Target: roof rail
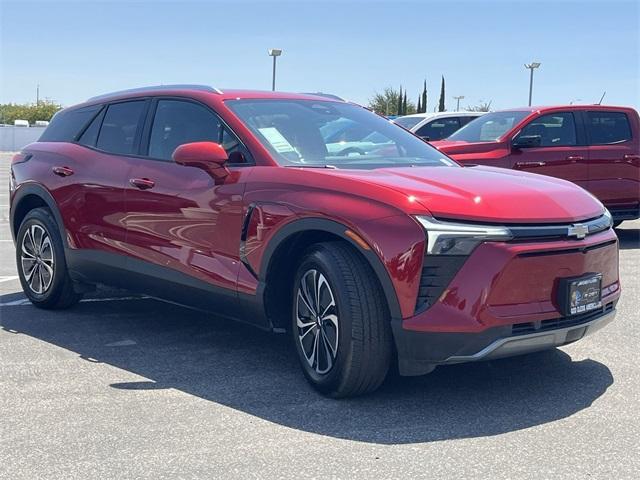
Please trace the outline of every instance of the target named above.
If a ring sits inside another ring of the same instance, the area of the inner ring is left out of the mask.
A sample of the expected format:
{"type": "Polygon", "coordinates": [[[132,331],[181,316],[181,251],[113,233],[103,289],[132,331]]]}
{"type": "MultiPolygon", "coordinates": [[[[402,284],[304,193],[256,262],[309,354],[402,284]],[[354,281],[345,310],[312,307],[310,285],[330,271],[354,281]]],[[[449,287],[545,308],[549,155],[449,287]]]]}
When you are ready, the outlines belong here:
{"type": "Polygon", "coordinates": [[[346,102],[346,100],[345,99],[333,94],[326,93],[320,92],[301,92],[306,95],[311,95],[323,97],[335,100],[346,102]]]}
{"type": "Polygon", "coordinates": [[[86,101],[93,101],[122,95],[131,94],[143,93],[147,91],[169,90],[184,89],[206,91],[218,94],[222,94],[222,91],[214,87],[205,85],[189,84],[176,84],[172,85],[161,85],[141,87],[112,92],[92,97],[86,101]]]}

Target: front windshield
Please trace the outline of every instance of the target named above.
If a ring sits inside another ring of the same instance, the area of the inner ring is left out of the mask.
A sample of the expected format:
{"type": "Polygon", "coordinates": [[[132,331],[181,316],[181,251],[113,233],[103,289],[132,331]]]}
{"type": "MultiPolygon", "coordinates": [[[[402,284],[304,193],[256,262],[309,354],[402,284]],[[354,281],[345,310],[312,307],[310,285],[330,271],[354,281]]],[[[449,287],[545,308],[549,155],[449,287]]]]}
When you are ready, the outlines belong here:
{"type": "Polygon", "coordinates": [[[226,102],[229,107],[257,137],[281,166],[333,166],[339,168],[358,168],[365,169],[398,166],[459,166],[437,150],[400,127],[359,106],[342,102],[284,99],[250,99],[244,100],[230,100],[226,102]]]}
{"type": "Polygon", "coordinates": [[[402,126],[407,129],[410,129],[416,125],[424,119],[424,117],[404,116],[406,117],[400,117],[393,120],[393,122],[402,126]]]}
{"type": "Polygon", "coordinates": [[[447,140],[455,141],[474,142],[492,142],[497,140],[510,130],[514,126],[532,112],[529,111],[506,111],[498,112],[488,113],[472,121],[462,128],[447,138],[447,140]]]}

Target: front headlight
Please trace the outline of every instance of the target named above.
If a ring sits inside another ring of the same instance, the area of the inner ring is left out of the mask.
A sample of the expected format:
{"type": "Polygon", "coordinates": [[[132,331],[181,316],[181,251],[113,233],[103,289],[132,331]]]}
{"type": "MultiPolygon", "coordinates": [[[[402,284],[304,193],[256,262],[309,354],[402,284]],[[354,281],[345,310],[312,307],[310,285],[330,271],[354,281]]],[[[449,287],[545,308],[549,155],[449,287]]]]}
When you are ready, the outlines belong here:
{"type": "Polygon", "coordinates": [[[437,220],[431,217],[423,216],[416,216],[417,221],[424,227],[427,233],[427,253],[434,255],[469,255],[474,248],[483,241],[507,241],[513,238],[511,231],[507,227],[484,225],[459,223],[437,220]]]}

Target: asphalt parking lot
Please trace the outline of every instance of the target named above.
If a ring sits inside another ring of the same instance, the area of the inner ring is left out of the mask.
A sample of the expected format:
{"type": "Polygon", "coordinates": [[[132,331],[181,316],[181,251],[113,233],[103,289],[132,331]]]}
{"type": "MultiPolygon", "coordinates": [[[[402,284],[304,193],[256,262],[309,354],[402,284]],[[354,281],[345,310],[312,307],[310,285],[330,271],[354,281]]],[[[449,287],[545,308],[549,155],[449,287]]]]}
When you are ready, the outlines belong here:
{"type": "Polygon", "coordinates": [[[322,398],[306,384],[285,336],[269,334],[180,307],[127,293],[101,289],[71,310],[56,312],[39,311],[25,301],[17,277],[8,224],[8,154],[0,156],[0,298],[0,479],[61,478],[417,478],[635,478],[640,470],[640,373],[637,354],[640,343],[640,221],[625,223],[617,232],[621,242],[620,263],[623,292],[616,321],[592,337],[562,349],[512,359],[439,368],[430,376],[389,380],[378,393],[364,398],[338,401],[322,398]]]}

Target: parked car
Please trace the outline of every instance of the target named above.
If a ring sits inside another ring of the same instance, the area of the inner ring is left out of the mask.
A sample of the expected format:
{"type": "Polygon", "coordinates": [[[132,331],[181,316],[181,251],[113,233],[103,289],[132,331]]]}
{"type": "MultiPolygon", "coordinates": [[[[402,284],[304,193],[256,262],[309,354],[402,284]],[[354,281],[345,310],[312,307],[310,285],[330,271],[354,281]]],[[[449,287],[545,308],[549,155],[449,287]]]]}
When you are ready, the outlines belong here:
{"type": "Polygon", "coordinates": [[[446,138],[473,120],[483,115],[485,112],[440,112],[436,113],[427,113],[413,114],[400,117],[393,120],[396,123],[409,130],[425,140],[430,141],[436,141],[446,138]]]}
{"type": "Polygon", "coordinates": [[[607,211],[594,197],[566,180],[487,167],[464,168],[404,129],[355,104],[311,95],[214,89],[200,86],[163,86],[109,94],[57,113],[40,139],[13,157],[10,178],[10,219],[20,280],[26,296],[40,309],[69,308],[97,283],[120,286],[276,331],[289,331],[306,379],[321,392],[338,398],[375,391],[395,360],[402,375],[426,374],[438,365],[497,358],[551,348],[579,340],[612,320],[620,293],[618,273],[618,242],[607,211]],[[333,155],[325,143],[322,128],[343,119],[386,138],[385,147],[359,155],[333,155]]]}
{"type": "Polygon", "coordinates": [[[463,164],[481,164],[532,172],[561,178],[574,182],[589,191],[602,201],[612,214],[616,225],[623,221],[640,217],[640,123],[638,112],[631,108],[594,105],[571,105],[550,107],[531,107],[490,113],[472,122],[445,140],[433,144],[441,151],[463,164]]]}

